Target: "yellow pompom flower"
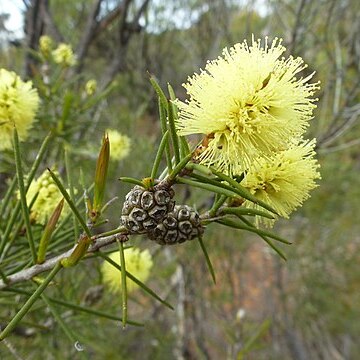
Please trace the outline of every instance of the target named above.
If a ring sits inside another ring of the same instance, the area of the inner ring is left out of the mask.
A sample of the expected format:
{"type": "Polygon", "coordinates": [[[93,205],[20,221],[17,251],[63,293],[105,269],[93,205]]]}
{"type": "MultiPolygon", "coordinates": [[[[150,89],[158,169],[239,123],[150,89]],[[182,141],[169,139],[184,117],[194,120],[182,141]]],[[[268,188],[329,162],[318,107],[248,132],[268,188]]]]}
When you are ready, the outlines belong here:
{"type": "Polygon", "coordinates": [[[0,146],[0,150],[7,149],[12,147],[12,139],[14,126],[16,127],[20,140],[24,140],[27,138],[29,129],[31,128],[34,121],[34,117],[39,105],[39,97],[36,89],[32,88],[32,81],[23,82],[17,74],[0,68],[0,133],[1,137],[0,146]]]}
{"type": "Polygon", "coordinates": [[[297,77],[298,73],[307,67],[301,58],[290,57],[286,59],[280,56],[287,50],[277,38],[269,45],[266,37],[264,43],[253,38],[251,46],[245,41],[224,49],[221,56],[214,60],[207,62],[205,69],[188,78],[188,82],[183,85],[190,98],[184,102],[177,100],[175,102],[179,109],[179,116],[177,127],[179,135],[202,134],[207,135],[207,146],[198,158],[203,165],[213,165],[219,170],[231,175],[246,170],[257,157],[266,155],[285,147],[291,138],[300,136],[305,132],[315,107],[313,95],[319,83],[308,83],[313,74],[304,77],[297,77]]]}
{"type": "MultiPolygon", "coordinates": [[[[126,270],[143,283],[145,283],[149,277],[151,269],[153,265],[153,261],[150,253],[147,249],[142,251],[138,248],[129,248],[124,251],[126,270]]],[[[111,292],[116,293],[121,292],[121,272],[115,267],[108,262],[104,262],[101,269],[103,277],[103,281],[108,287],[111,292]]],[[[126,282],[127,286],[127,290],[129,293],[135,290],[139,287],[135,282],[128,278],[126,282]]],[[[108,257],[120,266],[120,255],[118,251],[108,257]]]]}
{"type": "MultiPolygon", "coordinates": [[[[256,160],[250,167],[241,183],[246,188],[256,197],[268,204],[275,209],[281,217],[288,218],[290,213],[301,205],[306,199],[310,197],[309,192],[319,185],[314,181],[321,178],[318,170],[320,166],[314,157],[315,153],[314,148],[316,143],[314,138],[314,140],[291,145],[287,150],[281,151],[269,158],[263,157],[256,160]]],[[[256,220],[256,225],[263,223],[269,227],[273,225],[274,221],[257,215],[256,220]]],[[[261,210],[265,210],[248,200],[243,203],[243,207],[255,208],[261,210]]]]}
{"type": "Polygon", "coordinates": [[[44,35],[40,37],[39,42],[39,49],[42,54],[45,58],[48,58],[50,56],[53,46],[53,41],[51,37],[47,35],[44,35]]]}
{"type": "Polygon", "coordinates": [[[97,88],[97,81],[94,79],[90,79],[92,80],[87,81],[85,85],[85,90],[86,94],[90,96],[94,94],[97,88]]]}
{"type": "Polygon", "coordinates": [[[76,64],[76,61],[75,56],[72,49],[70,45],[64,43],[60,43],[56,49],[52,52],[53,58],[55,63],[60,64],[64,66],[72,66],[76,64]]]}
{"type": "Polygon", "coordinates": [[[109,138],[110,144],[110,158],[114,160],[121,160],[125,158],[129,154],[131,145],[131,141],[129,137],[123,134],[122,134],[115,130],[109,129],[107,129],[106,132],[109,138]]]}
{"type": "MultiPolygon", "coordinates": [[[[37,197],[31,209],[31,217],[36,223],[45,225],[63,196],[51,177],[47,170],[42,173],[42,175],[31,183],[26,196],[28,206],[37,194],[37,197]]],[[[66,215],[69,209],[66,203],[60,217],[61,219],[66,215]]],[[[54,171],[55,175],[59,176],[58,172],[54,171]]]]}

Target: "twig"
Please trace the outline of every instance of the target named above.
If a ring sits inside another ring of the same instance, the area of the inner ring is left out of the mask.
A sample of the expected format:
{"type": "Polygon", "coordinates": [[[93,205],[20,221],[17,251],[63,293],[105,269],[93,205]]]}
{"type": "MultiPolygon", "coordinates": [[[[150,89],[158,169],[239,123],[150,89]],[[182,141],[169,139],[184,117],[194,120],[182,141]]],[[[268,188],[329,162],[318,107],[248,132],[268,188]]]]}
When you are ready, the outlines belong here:
{"type": "MultiPolygon", "coordinates": [[[[51,269],[60,261],[65,258],[70,256],[76,246],[75,244],[72,248],[62,254],[54,257],[47,260],[42,264],[38,264],[26,269],[20,271],[14,274],[7,277],[9,283],[4,283],[4,281],[0,279],[0,290],[10,286],[16,283],[32,279],[35,276],[51,269]]],[[[117,234],[104,237],[97,238],[92,245],[88,249],[87,253],[93,253],[103,247],[111,244],[116,241],[117,234]]]]}

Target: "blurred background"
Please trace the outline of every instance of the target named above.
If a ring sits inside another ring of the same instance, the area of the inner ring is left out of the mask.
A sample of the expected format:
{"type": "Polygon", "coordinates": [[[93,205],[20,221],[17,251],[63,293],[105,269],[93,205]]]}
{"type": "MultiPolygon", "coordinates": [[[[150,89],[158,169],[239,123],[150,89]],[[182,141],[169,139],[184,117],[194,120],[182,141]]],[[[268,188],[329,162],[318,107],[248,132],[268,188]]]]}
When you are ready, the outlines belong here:
{"type": "MultiPolygon", "coordinates": [[[[213,226],[207,229],[205,241],[217,275],[217,284],[213,285],[200,249],[195,242],[164,249],[137,236],[132,243],[150,249],[155,261],[148,285],[175,306],[175,312],[163,307],[140,291],[130,295],[129,311],[131,319],[146,323],[144,328],[129,327],[124,331],[117,322],[59,308],[61,316],[80,337],[87,359],[326,359],[343,360],[360,359],[360,179],[360,75],[360,2],[356,0],[263,0],[259,1],[211,0],[26,0],[20,1],[0,0],[0,67],[15,71],[27,80],[37,76],[38,60],[34,55],[41,35],[49,35],[57,42],[69,43],[76,53],[77,63],[67,80],[70,84],[96,78],[100,91],[114,84],[110,95],[98,102],[93,111],[75,115],[85,126],[73,128],[65,138],[77,151],[73,151],[74,171],[78,177],[80,164],[86,180],[93,176],[96,156],[104,129],[113,128],[130,137],[132,142],[131,155],[121,161],[111,163],[107,197],[123,198],[130,186],[118,183],[118,176],[148,177],[160,136],[156,95],[149,82],[149,73],[155,75],[163,87],[170,83],[179,99],[187,96],[181,85],[193,73],[218,56],[223,48],[250,38],[281,37],[288,55],[301,56],[321,82],[318,106],[307,137],[316,137],[322,180],[309,201],[287,221],[278,221],[274,230],[294,244],[282,247],[288,258],[285,263],[259,237],[213,226]]],[[[0,359],[77,359],[78,353],[46,310],[36,313],[45,304],[38,304],[36,309],[24,319],[16,334],[0,345],[0,359]]],[[[98,258],[65,272],[62,289],[48,289],[55,296],[119,315],[121,311],[121,298],[102,289],[98,258]],[[91,299],[91,291],[101,294],[91,299]]],[[[6,181],[14,174],[12,152],[0,153],[0,194],[5,188],[6,181]]],[[[31,158],[49,129],[40,118],[33,141],[28,142],[27,157],[31,158]]],[[[203,193],[179,190],[178,196],[196,205],[207,200],[203,193]]],[[[54,149],[41,168],[61,163],[62,159],[54,149]]],[[[108,217],[117,224],[121,206],[120,200],[108,217]]],[[[1,304],[0,323],[7,319],[11,311],[1,304]]],[[[59,97],[57,103],[61,109],[67,96],[59,97]]],[[[17,301],[22,305],[24,298],[18,295],[17,301]]]]}

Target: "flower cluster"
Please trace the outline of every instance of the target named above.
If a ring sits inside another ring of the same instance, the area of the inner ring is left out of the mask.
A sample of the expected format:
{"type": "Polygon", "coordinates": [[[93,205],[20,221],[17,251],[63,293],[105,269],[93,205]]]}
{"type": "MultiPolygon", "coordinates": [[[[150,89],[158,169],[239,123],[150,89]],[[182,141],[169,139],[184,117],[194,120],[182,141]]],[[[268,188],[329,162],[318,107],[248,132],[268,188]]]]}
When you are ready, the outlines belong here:
{"type": "Polygon", "coordinates": [[[130,151],[131,141],[129,137],[123,134],[122,134],[115,130],[109,129],[107,129],[106,132],[109,138],[110,144],[110,151],[111,159],[116,160],[121,160],[128,156],[128,155],[130,151]]]}
{"type": "Polygon", "coordinates": [[[316,186],[314,180],[320,178],[317,162],[313,159],[315,141],[307,142],[301,140],[312,118],[316,100],[313,96],[320,83],[309,83],[314,74],[299,78],[299,73],[308,67],[301,58],[281,57],[286,49],[276,37],[269,45],[266,37],[264,44],[253,38],[250,46],[245,42],[224,49],[222,55],[215,60],[208,62],[203,70],[189,78],[187,83],[183,84],[190,98],[184,102],[178,100],[174,101],[180,110],[177,122],[178,135],[204,134],[205,138],[198,152],[198,159],[201,164],[211,166],[231,176],[240,175],[244,177],[242,185],[246,187],[257,197],[275,208],[281,216],[286,217],[308,197],[308,192],[316,186]]]}
{"type": "Polygon", "coordinates": [[[42,55],[46,58],[50,57],[53,46],[53,41],[51,37],[46,35],[44,35],[40,37],[39,42],[39,49],[42,55]]]}
{"type": "MultiPolygon", "coordinates": [[[[31,217],[36,223],[40,224],[45,225],[50,217],[54,211],[56,207],[62,198],[62,194],[54,182],[50,175],[48,171],[46,170],[35,180],[31,183],[26,196],[27,202],[29,206],[35,197],[36,199],[31,208],[31,217]]],[[[69,210],[68,206],[66,204],[61,215],[60,219],[64,217],[69,210]]],[[[59,175],[55,170],[54,172],[58,177],[59,175]]]]}
{"type": "MultiPolygon", "coordinates": [[[[129,248],[124,251],[126,270],[143,283],[146,282],[149,277],[151,269],[153,265],[153,261],[149,250],[142,251],[138,248],[129,248]]],[[[103,281],[108,287],[111,292],[116,293],[121,292],[121,274],[119,270],[108,262],[104,262],[101,269],[103,277],[103,281]]],[[[127,291],[131,292],[135,290],[139,287],[133,280],[127,278],[127,291]]],[[[117,251],[108,257],[120,266],[120,255],[117,251]]]]}
{"type": "Polygon", "coordinates": [[[39,104],[39,97],[36,89],[32,88],[32,81],[23,82],[17,74],[0,68],[0,133],[1,135],[0,150],[11,148],[12,144],[13,129],[16,127],[20,140],[24,140],[27,138],[29,129],[31,128],[34,121],[34,117],[37,111],[39,104]]]}
{"type": "Polygon", "coordinates": [[[87,81],[85,85],[85,90],[86,94],[90,96],[92,95],[96,92],[97,86],[97,81],[95,79],[91,79],[87,81]]]}
{"type": "Polygon", "coordinates": [[[72,66],[76,64],[76,61],[75,56],[72,49],[70,45],[64,43],[60,43],[56,49],[52,51],[53,58],[55,63],[59,64],[66,67],[72,66]]]}
{"type": "MultiPolygon", "coordinates": [[[[315,153],[314,148],[316,143],[313,139],[312,141],[305,141],[292,145],[288,149],[275,153],[272,157],[268,158],[263,157],[254,162],[247,172],[241,184],[259,199],[267,203],[278,212],[281,217],[288,218],[290,213],[296,208],[300,206],[309,196],[309,191],[317,186],[315,180],[320,179],[320,175],[318,171],[319,165],[314,157],[315,153]]],[[[256,217],[256,225],[263,223],[268,226],[272,226],[275,221],[262,217],[256,217]]],[[[249,201],[245,201],[244,206],[246,207],[259,209],[259,206],[249,201]]]]}

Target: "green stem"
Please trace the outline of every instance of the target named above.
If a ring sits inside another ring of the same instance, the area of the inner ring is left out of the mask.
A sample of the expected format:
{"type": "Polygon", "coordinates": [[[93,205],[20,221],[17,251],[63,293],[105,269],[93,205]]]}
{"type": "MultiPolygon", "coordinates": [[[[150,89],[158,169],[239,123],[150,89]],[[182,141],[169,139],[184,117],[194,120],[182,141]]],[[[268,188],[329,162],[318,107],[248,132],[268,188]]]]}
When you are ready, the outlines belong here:
{"type": "Polygon", "coordinates": [[[30,222],[29,211],[26,200],[26,190],[24,184],[23,172],[22,168],[21,159],[20,148],[18,134],[16,128],[14,128],[13,141],[14,139],[14,149],[16,169],[18,184],[20,195],[20,199],[23,216],[26,230],[26,234],[28,241],[31,254],[34,264],[36,263],[36,254],[35,245],[34,241],[30,222]]]}
{"type": "Polygon", "coordinates": [[[35,302],[41,295],[46,288],[62,267],[60,262],[55,265],[55,266],[43,281],[22,307],[20,310],[0,334],[0,341],[6,338],[16,326],[21,319],[25,316],[35,302]]]}

